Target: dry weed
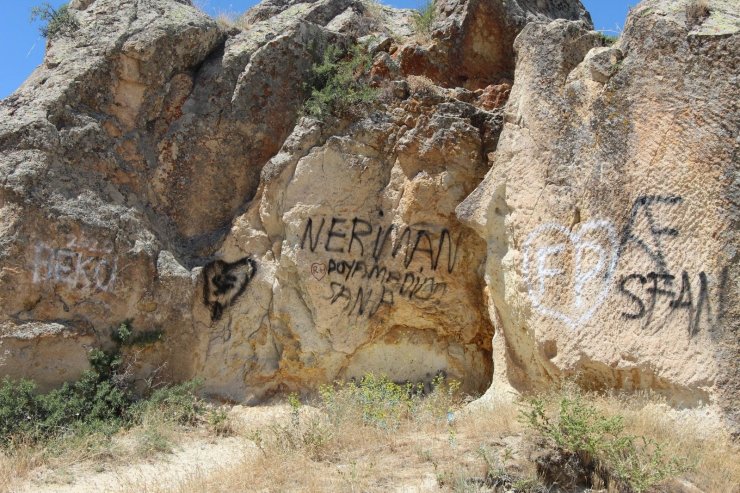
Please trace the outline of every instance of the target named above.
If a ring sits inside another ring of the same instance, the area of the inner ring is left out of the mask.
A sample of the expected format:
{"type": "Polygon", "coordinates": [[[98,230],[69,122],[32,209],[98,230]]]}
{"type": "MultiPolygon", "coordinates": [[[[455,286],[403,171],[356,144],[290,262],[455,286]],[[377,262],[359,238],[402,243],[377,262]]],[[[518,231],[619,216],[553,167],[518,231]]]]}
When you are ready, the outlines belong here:
{"type": "Polygon", "coordinates": [[[410,93],[413,95],[438,95],[443,91],[437,86],[436,86],[432,80],[425,76],[420,76],[412,75],[407,77],[407,81],[409,85],[410,93]]]}
{"type": "Polygon", "coordinates": [[[710,16],[709,0],[691,0],[686,7],[686,17],[689,28],[692,28],[703,23],[706,18],[710,16]]]}

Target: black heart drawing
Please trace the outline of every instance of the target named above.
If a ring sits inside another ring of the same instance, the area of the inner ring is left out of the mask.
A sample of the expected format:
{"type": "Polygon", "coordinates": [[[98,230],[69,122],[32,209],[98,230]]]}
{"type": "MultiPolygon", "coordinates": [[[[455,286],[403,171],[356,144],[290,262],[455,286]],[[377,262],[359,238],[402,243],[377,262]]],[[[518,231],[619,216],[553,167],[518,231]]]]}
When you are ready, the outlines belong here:
{"type": "Polygon", "coordinates": [[[254,276],[257,270],[257,263],[248,256],[233,263],[228,263],[221,260],[213,261],[204,267],[204,302],[211,310],[212,321],[218,320],[222,317],[224,310],[243,294],[248,284],[254,276]]]}

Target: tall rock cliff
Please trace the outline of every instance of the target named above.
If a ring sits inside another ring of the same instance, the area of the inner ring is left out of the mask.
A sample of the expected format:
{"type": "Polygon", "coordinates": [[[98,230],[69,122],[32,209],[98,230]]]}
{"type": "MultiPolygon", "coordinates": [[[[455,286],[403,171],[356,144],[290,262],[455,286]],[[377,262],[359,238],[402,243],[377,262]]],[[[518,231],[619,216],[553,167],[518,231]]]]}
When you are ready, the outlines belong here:
{"type": "Polygon", "coordinates": [[[621,39],[609,47],[578,0],[454,0],[439,2],[429,36],[415,35],[412,13],[357,0],[266,1],[253,8],[238,27],[220,25],[183,0],[86,0],[71,3],[80,30],[50,40],[44,63],[0,108],[0,373],[56,385],[83,372],[89,347],[110,345],[111,329],[126,321],[137,331],[162,331],[162,340],[136,351],[140,376],[164,365],[171,379],[203,377],[208,395],[253,403],[282,391],[309,391],[319,384],[375,372],[400,380],[428,381],[441,372],[462,381],[466,390],[491,394],[542,388],[574,375],[588,388],[650,389],[662,392],[676,405],[737,407],[738,79],[740,12],[731,0],[714,0],[708,18],[686,19],[686,1],[649,0],[633,10],[621,39]],[[364,45],[373,57],[372,84],[380,88],[368,110],[322,121],[300,115],[312,68],[329,46],[364,45]]]}

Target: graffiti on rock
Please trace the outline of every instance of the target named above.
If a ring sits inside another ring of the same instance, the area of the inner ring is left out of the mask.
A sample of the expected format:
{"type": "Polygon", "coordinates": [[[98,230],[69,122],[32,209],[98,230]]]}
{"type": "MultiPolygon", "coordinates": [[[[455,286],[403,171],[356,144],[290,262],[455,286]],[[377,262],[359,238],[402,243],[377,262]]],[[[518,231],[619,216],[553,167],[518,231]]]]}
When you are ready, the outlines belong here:
{"type": "Polygon", "coordinates": [[[446,261],[440,266],[447,269],[447,273],[452,273],[455,266],[460,238],[453,242],[451,234],[446,228],[437,233],[425,229],[408,226],[400,227],[394,224],[388,226],[378,225],[373,226],[369,221],[357,218],[350,220],[342,218],[332,217],[326,230],[327,219],[322,217],[319,222],[308,217],[300,243],[301,250],[308,248],[311,252],[322,251],[337,254],[353,254],[361,258],[370,256],[377,263],[382,257],[390,255],[394,260],[403,249],[403,266],[408,268],[412,262],[425,255],[431,270],[437,269],[444,254],[446,261]]]}
{"type": "Polygon", "coordinates": [[[257,270],[257,264],[251,257],[246,257],[231,264],[221,260],[215,260],[204,267],[204,302],[210,309],[212,322],[220,319],[226,309],[244,293],[249,283],[255,275],[257,270]]]}
{"type": "Polygon", "coordinates": [[[322,263],[313,263],[311,266],[311,272],[314,277],[317,281],[321,281],[325,276],[327,272],[327,268],[326,264],[322,263]]]}
{"type": "Polygon", "coordinates": [[[542,225],[532,231],[523,244],[523,271],[534,307],[542,314],[553,317],[574,328],[589,320],[605,300],[611,287],[611,281],[618,260],[618,244],[615,229],[610,222],[601,220],[584,223],[576,233],[558,224],[551,223],[542,225]],[[563,268],[568,262],[572,262],[572,275],[563,268]],[[554,290],[562,294],[557,296],[549,296],[554,290]],[[587,295],[596,292],[595,296],[587,295]]]}
{"type": "Polygon", "coordinates": [[[700,272],[692,290],[690,275],[684,270],[681,275],[680,288],[678,292],[674,287],[675,276],[665,273],[650,272],[644,276],[638,273],[620,277],[619,285],[620,292],[630,300],[634,307],[633,311],[622,311],[622,318],[629,320],[645,318],[645,325],[649,325],[652,318],[659,298],[663,298],[670,311],[686,310],[688,317],[688,333],[693,336],[697,333],[703,316],[711,324],[711,307],[709,303],[708,288],[708,278],[705,272],[700,272]],[[637,295],[636,286],[642,287],[647,295],[647,303],[642,296],[637,295]],[[698,283],[698,293],[696,287],[698,283]]]}
{"type": "MultiPolygon", "coordinates": [[[[637,198],[633,204],[628,221],[622,234],[620,247],[622,252],[637,248],[638,252],[647,255],[653,266],[653,270],[646,272],[635,272],[621,276],[618,283],[619,291],[625,302],[625,308],[620,315],[626,320],[643,320],[644,326],[651,325],[655,312],[661,305],[670,313],[684,311],[687,316],[689,336],[696,336],[703,321],[708,326],[712,324],[712,312],[709,295],[710,279],[706,272],[700,271],[695,276],[683,269],[679,269],[680,276],[671,272],[665,248],[665,242],[680,237],[680,230],[661,219],[661,211],[668,211],[683,204],[683,198],[679,196],[648,195],[637,198]],[[642,235],[636,231],[639,223],[644,223],[642,235]]],[[[722,293],[722,284],[720,283],[720,297],[722,293]]],[[[726,268],[721,276],[724,280],[726,268]]]]}
{"type": "Polygon", "coordinates": [[[642,272],[631,272],[620,276],[616,282],[622,302],[622,320],[642,320],[644,328],[651,324],[658,309],[671,313],[682,312],[686,314],[689,336],[696,336],[701,325],[711,326],[714,316],[721,319],[722,313],[713,313],[709,289],[714,285],[722,302],[727,276],[727,267],[722,271],[719,283],[704,271],[693,274],[685,269],[679,269],[680,274],[673,274],[665,245],[680,236],[680,230],[662,217],[663,213],[683,204],[683,197],[671,195],[640,196],[634,201],[627,221],[617,241],[614,227],[610,221],[602,220],[585,223],[575,232],[555,223],[541,225],[529,234],[523,245],[523,258],[522,269],[534,308],[540,313],[560,320],[574,329],[589,320],[606,300],[614,283],[613,278],[618,264],[626,254],[645,260],[650,268],[642,272]]]}
{"type": "Polygon", "coordinates": [[[33,265],[33,282],[37,284],[48,282],[66,285],[72,289],[83,290],[109,291],[115,283],[118,269],[117,260],[108,256],[112,249],[102,251],[94,245],[83,245],[72,239],[66,248],[56,248],[40,242],[35,246],[33,265]]]}
{"type": "Polygon", "coordinates": [[[655,206],[674,206],[682,203],[683,199],[678,196],[666,196],[653,195],[640,197],[634,201],[628,221],[622,233],[620,246],[622,250],[629,247],[635,246],[648,255],[655,264],[659,273],[667,273],[667,264],[663,248],[663,237],[674,238],[678,236],[678,230],[672,227],[660,225],[656,219],[656,213],[655,206]],[[636,231],[636,226],[644,216],[649,235],[643,236],[636,231]]]}
{"type": "Polygon", "coordinates": [[[343,311],[348,315],[372,317],[384,306],[391,306],[401,299],[420,302],[440,299],[447,293],[447,284],[439,279],[440,274],[451,274],[455,270],[461,237],[454,238],[447,228],[424,228],[392,224],[383,224],[362,218],[322,217],[318,218],[308,217],[305,222],[299,244],[301,250],[328,255],[324,262],[311,263],[311,274],[317,282],[326,278],[329,289],[326,299],[332,304],[343,304],[343,311]]]}

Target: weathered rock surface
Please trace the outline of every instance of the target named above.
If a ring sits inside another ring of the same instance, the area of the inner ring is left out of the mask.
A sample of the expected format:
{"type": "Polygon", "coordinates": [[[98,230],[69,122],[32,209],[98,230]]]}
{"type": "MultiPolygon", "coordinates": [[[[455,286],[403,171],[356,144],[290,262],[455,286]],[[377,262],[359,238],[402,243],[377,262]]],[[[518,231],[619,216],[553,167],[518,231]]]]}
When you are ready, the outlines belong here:
{"type": "Polygon", "coordinates": [[[513,77],[514,67],[513,41],[524,26],[531,22],[548,22],[553,19],[582,20],[591,26],[590,15],[578,1],[540,0],[519,0],[507,1],[471,0],[466,1],[448,0],[435,3],[436,18],[432,25],[431,42],[418,44],[412,43],[405,46],[400,55],[400,65],[404,74],[425,75],[440,84],[450,87],[464,87],[471,90],[482,89],[487,86],[513,77]]]}
{"type": "Polygon", "coordinates": [[[164,338],[136,355],[141,377],[165,363],[171,379],[203,377],[210,396],[254,403],[277,391],[308,391],[320,384],[376,371],[398,380],[431,380],[439,371],[461,380],[468,391],[542,388],[576,372],[589,387],[659,390],[678,405],[737,404],[738,24],[737,6],[718,0],[702,24],[686,23],[683,2],[647,1],[633,11],[621,41],[606,47],[579,1],[475,0],[437,3],[438,19],[427,43],[414,36],[412,13],[350,0],[266,1],[246,14],[243,29],[224,28],[185,2],[172,0],[86,0],[73,3],[82,30],[50,42],[44,63],[15,94],[0,103],[0,374],[34,378],[49,387],[74,378],[85,368],[88,348],[109,343],[110,329],[127,320],[137,331],[162,330],[164,338]],[[358,38],[374,57],[371,79],[381,95],[364,117],[323,122],[299,116],[309,70],[329,43],[348,45],[358,38]]]}
{"type": "Polygon", "coordinates": [[[485,181],[457,208],[458,216],[488,241],[486,281],[490,296],[489,307],[496,329],[495,374],[499,382],[522,389],[542,387],[577,372],[585,384],[593,388],[650,389],[666,394],[673,403],[694,405],[720,397],[727,408],[737,410],[738,354],[738,121],[738,63],[740,56],[738,11],[728,3],[715,2],[705,27],[687,28],[683,2],[643,2],[631,13],[620,42],[608,48],[583,23],[563,21],[528,25],[516,40],[517,60],[516,74],[495,159],[485,181]]]}

